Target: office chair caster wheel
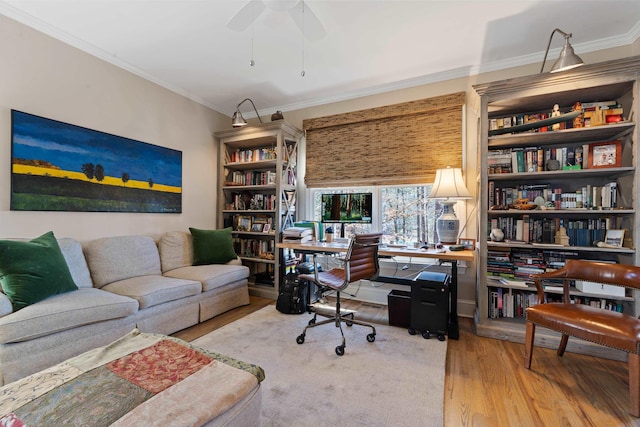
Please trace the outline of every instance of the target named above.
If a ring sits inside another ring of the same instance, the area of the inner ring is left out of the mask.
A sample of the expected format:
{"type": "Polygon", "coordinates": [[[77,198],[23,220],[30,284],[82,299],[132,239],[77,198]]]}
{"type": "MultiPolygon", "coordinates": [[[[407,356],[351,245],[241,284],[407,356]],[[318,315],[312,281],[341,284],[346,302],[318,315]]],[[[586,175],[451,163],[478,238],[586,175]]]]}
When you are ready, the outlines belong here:
{"type": "Polygon", "coordinates": [[[368,342],[374,342],[375,340],[375,334],[373,333],[371,333],[366,336],[368,342]]]}
{"type": "Polygon", "coordinates": [[[347,321],[345,322],[346,326],[350,327],[353,326],[353,322],[349,321],[347,321]]]}
{"type": "Polygon", "coordinates": [[[437,339],[440,341],[445,341],[445,337],[444,334],[438,334],[437,339]]]}
{"type": "Polygon", "coordinates": [[[316,320],[314,319],[312,319],[308,321],[308,326],[310,326],[316,323],[316,320]]]}
{"type": "Polygon", "coordinates": [[[339,356],[343,356],[345,352],[345,347],[342,345],[335,347],[335,353],[339,356]]]}
{"type": "Polygon", "coordinates": [[[422,333],[422,337],[425,339],[430,339],[431,337],[431,335],[429,331],[426,331],[422,333]]]}
{"type": "Polygon", "coordinates": [[[409,327],[408,332],[410,335],[414,335],[416,334],[416,330],[412,328],[410,328],[409,327]]]}
{"type": "Polygon", "coordinates": [[[306,335],[302,334],[300,335],[296,338],[296,342],[299,344],[303,344],[305,340],[305,336],[306,335]]]}

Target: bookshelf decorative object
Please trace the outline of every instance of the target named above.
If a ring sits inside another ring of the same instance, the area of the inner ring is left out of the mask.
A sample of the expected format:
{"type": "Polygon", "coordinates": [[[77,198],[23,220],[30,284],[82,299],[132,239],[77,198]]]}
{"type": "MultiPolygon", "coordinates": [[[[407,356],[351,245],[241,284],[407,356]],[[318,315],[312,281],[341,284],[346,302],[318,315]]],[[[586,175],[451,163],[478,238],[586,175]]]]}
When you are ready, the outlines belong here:
{"type": "Polygon", "coordinates": [[[302,131],[282,121],[216,132],[219,148],[218,205],[219,213],[217,223],[218,227],[233,227],[234,248],[244,263],[251,269],[249,289],[252,294],[275,299],[278,293],[281,259],[275,243],[279,242],[281,231],[295,223],[298,144],[303,136],[302,131]]]}
{"type": "MultiPolygon", "coordinates": [[[[479,335],[524,343],[524,315],[527,306],[539,302],[530,275],[562,267],[567,259],[577,258],[637,265],[640,258],[635,248],[640,236],[636,218],[639,207],[638,184],[638,128],[635,121],[638,113],[638,76],[640,72],[640,56],[580,67],[567,72],[518,78],[473,86],[480,97],[480,138],[479,143],[480,181],[479,222],[480,226],[476,331],[479,335]],[[500,229],[505,236],[501,241],[490,240],[491,231],[500,229]],[[560,107],[558,117],[552,116],[555,103],[560,107]]],[[[596,305],[638,316],[640,312],[640,292],[632,290],[621,293],[592,292],[599,286],[577,285],[571,288],[571,297],[577,303],[596,305]]],[[[573,341],[568,350],[619,359],[618,354],[586,342],[573,341]]],[[[556,349],[560,336],[552,331],[541,332],[538,337],[542,345],[556,349]]],[[[544,289],[549,300],[562,297],[562,290],[551,285],[544,289]]]]}

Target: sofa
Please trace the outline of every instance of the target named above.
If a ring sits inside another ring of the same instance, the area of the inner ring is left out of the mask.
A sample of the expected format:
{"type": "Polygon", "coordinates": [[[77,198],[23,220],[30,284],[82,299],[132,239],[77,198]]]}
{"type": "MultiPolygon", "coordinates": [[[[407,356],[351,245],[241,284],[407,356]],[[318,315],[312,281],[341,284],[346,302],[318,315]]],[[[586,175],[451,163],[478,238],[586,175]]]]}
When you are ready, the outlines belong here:
{"type": "Polygon", "coordinates": [[[82,243],[72,238],[56,239],[77,289],[56,294],[14,311],[12,302],[4,293],[0,293],[0,384],[5,384],[52,366],[91,349],[108,344],[136,328],[147,333],[170,334],[194,325],[236,307],[249,304],[248,283],[249,269],[235,259],[224,264],[194,265],[193,233],[172,230],[158,237],[135,235],[100,238],[82,243]]]}

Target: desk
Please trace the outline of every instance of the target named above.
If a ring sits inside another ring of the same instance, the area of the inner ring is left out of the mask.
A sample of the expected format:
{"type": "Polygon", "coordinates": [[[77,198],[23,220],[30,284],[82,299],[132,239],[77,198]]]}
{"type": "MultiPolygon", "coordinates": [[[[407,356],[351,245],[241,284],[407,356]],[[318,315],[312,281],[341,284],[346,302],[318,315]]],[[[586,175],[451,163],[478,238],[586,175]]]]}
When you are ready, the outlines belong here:
{"type": "MultiPolygon", "coordinates": [[[[400,256],[436,259],[441,261],[450,263],[452,267],[451,272],[451,304],[449,317],[448,334],[449,338],[454,339],[459,339],[459,330],[457,314],[457,265],[458,261],[465,261],[474,262],[476,256],[474,251],[465,250],[461,251],[446,251],[430,249],[430,250],[406,248],[394,248],[381,245],[378,252],[379,256],[388,257],[400,256]]],[[[280,249],[291,249],[303,253],[338,253],[347,251],[347,244],[339,243],[326,243],[314,241],[314,242],[299,243],[285,242],[277,243],[276,247],[280,249]]],[[[413,281],[410,279],[402,278],[390,276],[379,276],[377,281],[410,286],[413,281]]]]}

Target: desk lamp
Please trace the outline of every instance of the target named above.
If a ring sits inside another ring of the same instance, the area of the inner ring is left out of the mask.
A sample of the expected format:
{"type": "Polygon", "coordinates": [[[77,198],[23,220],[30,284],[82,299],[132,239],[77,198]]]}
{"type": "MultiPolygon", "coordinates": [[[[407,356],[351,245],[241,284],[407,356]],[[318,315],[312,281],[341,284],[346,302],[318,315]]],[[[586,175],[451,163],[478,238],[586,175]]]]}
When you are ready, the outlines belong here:
{"type": "Polygon", "coordinates": [[[446,169],[437,169],[436,174],[435,181],[428,198],[437,199],[442,199],[443,211],[441,215],[436,221],[436,230],[438,234],[439,242],[443,244],[456,244],[459,230],[459,221],[452,206],[460,199],[468,199],[472,198],[464,183],[461,170],[460,168],[452,168],[448,166],[446,169]]]}
{"type": "Polygon", "coordinates": [[[565,42],[558,59],[549,72],[553,73],[567,70],[581,66],[584,64],[582,59],[576,55],[573,48],[569,42],[569,38],[573,36],[570,32],[569,35],[556,27],[551,34],[545,54],[540,72],[542,74],[553,36],[557,31],[565,37],[565,42]]]}
{"type": "Polygon", "coordinates": [[[246,98],[238,104],[234,113],[232,117],[232,127],[239,127],[246,126],[247,122],[242,115],[239,109],[244,102],[249,101],[252,105],[260,122],[263,123],[252,100],[248,98],[246,98]]]}

